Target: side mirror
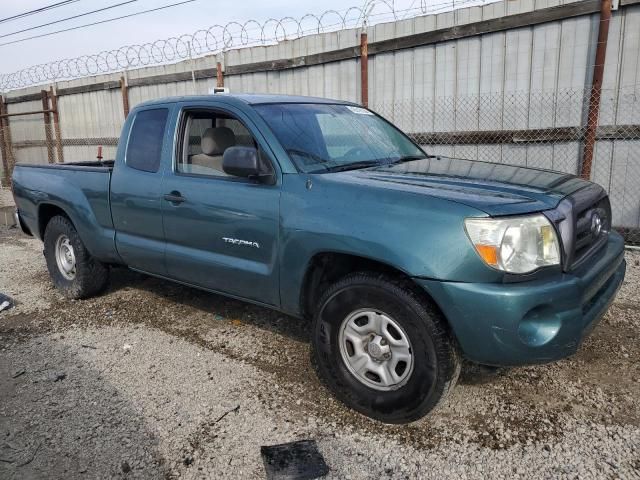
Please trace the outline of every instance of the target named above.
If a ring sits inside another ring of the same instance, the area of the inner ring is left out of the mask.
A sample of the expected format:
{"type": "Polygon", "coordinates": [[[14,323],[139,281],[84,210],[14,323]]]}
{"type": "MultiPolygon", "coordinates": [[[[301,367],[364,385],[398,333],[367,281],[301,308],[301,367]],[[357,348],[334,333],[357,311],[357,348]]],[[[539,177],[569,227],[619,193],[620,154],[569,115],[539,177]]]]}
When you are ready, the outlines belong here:
{"type": "Polygon", "coordinates": [[[267,180],[265,183],[273,183],[270,181],[274,180],[272,173],[263,168],[259,153],[257,149],[253,147],[243,146],[234,146],[227,148],[224,152],[222,166],[224,172],[230,175],[245,178],[267,180]]]}

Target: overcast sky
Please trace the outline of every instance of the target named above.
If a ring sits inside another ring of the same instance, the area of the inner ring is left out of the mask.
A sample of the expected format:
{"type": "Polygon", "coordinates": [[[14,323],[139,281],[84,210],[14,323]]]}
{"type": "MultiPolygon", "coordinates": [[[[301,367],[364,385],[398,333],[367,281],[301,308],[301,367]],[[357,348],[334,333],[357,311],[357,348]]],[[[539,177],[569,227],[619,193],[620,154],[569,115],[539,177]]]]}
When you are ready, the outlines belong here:
{"type": "MultiPolygon", "coordinates": [[[[188,33],[192,33],[201,28],[233,21],[243,22],[254,18],[261,23],[270,18],[281,18],[287,16],[298,18],[309,12],[320,13],[327,9],[345,11],[349,6],[364,5],[364,0],[324,0],[320,2],[309,2],[290,0],[197,0],[192,3],[113,22],[9,45],[0,46],[0,73],[8,73],[36,64],[64,58],[71,58],[111,49],[130,44],[138,44],[188,33]]],[[[180,0],[137,0],[132,3],[99,13],[14,35],[8,35],[17,31],[119,3],[126,0],[79,0],[71,4],[19,19],[0,23],[0,43],[115,17],[173,3],[180,0]]],[[[56,3],[61,0],[24,0],[18,1],[0,0],[0,19],[56,3]]],[[[396,0],[397,8],[420,7],[421,0],[396,0]]],[[[433,4],[439,0],[429,0],[433,4]]],[[[383,7],[377,6],[380,13],[383,7]]]]}

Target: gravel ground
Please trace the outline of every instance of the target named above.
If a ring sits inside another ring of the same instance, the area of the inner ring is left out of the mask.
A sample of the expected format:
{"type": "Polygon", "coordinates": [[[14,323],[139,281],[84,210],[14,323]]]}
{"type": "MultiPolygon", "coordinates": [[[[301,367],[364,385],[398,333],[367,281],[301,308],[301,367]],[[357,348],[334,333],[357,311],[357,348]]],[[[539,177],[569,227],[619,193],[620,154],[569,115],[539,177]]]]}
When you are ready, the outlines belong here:
{"type": "Polygon", "coordinates": [[[260,446],[310,438],[315,439],[330,468],[329,478],[605,478],[640,478],[640,347],[637,340],[640,329],[640,254],[628,252],[628,276],[615,304],[575,357],[551,365],[511,369],[492,374],[467,364],[452,397],[436,412],[417,424],[387,427],[344,408],[319,383],[309,363],[308,325],[271,311],[153,279],[121,269],[114,270],[109,290],[98,298],[79,302],[65,300],[50,286],[40,243],[13,230],[0,229],[0,291],[15,298],[18,306],[0,314],[0,478],[264,478],[260,446]]]}

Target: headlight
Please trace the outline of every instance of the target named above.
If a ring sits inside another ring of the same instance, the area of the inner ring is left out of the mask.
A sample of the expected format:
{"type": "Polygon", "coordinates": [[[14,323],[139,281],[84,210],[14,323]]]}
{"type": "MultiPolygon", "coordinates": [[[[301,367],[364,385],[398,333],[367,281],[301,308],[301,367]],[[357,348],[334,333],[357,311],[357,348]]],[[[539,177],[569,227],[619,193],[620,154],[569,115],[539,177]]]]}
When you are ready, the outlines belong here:
{"type": "Polygon", "coordinates": [[[469,218],[465,219],[466,232],[481,258],[490,266],[511,273],[527,273],[544,266],[560,264],[560,251],[557,236],[554,228],[545,216],[538,214],[521,217],[489,218],[469,218]]]}

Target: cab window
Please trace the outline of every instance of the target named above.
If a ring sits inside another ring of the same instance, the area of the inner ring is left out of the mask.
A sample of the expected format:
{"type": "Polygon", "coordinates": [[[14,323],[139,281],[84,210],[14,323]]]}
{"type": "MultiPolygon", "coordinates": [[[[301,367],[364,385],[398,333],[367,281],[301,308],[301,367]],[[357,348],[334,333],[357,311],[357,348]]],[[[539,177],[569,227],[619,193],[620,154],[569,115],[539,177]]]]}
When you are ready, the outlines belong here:
{"type": "Polygon", "coordinates": [[[235,146],[247,146],[258,148],[257,143],[243,123],[227,114],[204,111],[185,112],[182,123],[182,144],[177,156],[176,172],[185,174],[224,177],[230,177],[223,171],[223,160],[224,152],[229,148],[235,146]]]}
{"type": "Polygon", "coordinates": [[[151,109],[138,112],[133,122],[126,153],[126,163],[129,167],[142,171],[156,173],[159,169],[163,144],[165,133],[165,129],[168,116],[168,109],[162,108],[160,109],[151,109]]]}

